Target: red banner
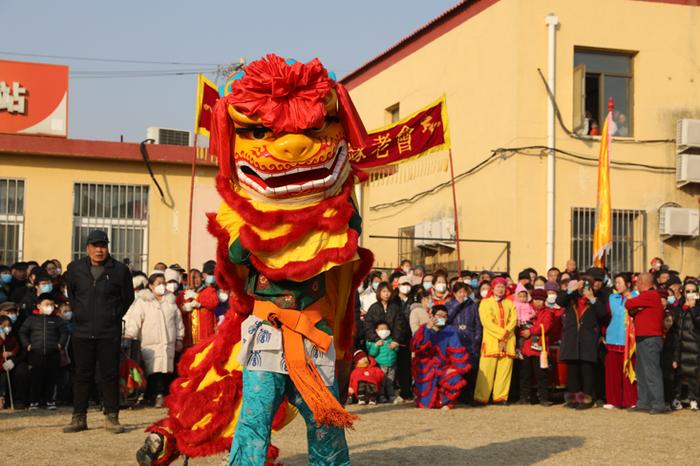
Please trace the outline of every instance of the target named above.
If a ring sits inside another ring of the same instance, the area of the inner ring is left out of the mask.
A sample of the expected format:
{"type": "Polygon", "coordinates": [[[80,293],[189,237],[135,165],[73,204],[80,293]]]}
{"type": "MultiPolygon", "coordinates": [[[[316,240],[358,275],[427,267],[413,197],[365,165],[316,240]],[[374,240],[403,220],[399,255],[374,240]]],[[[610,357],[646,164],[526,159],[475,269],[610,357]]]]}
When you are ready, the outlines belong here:
{"type": "Polygon", "coordinates": [[[447,130],[447,123],[445,99],[441,98],[436,102],[404,119],[384,128],[369,133],[367,146],[361,149],[351,147],[348,152],[351,163],[355,168],[364,169],[401,163],[434,151],[445,149],[449,147],[449,134],[447,130]]]}
{"type": "Polygon", "coordinates": [[[195,124],[195,132],[208,137],[210,133],[212,118],[212,112],[215,105],[219,98],[219,92],[216,86],[204,76],[200,74],[198,80],[197,105],[195,124]]]}

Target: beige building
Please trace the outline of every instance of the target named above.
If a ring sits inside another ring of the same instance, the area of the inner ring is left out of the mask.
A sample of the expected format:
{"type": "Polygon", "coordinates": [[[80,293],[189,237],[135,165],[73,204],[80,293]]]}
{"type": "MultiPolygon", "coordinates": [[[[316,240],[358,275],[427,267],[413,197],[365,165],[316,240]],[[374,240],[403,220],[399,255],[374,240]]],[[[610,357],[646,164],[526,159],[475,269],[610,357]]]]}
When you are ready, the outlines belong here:
{"type": "MultiPolygon", "coordinates": [[[[659,256],[682,274],[700,273],[700,242],[698,238],[698,195],[700,191],[700,158],[691,146],[679,156],[679,145],[699,137],[690,131],[676,142],[679,119],[700,120],[700,8],[696,1],[568,0],[474,0],[461,3],[343,78],[368,129],[375,128],[407,116],[441,96],[446,95],[455,176],[460,238],[505,241],[501,243],[465,242],[460,247],[462,268],[518,271],[530,265],[542,272],[550,265],[562,266],[569,257],[577,258],[581,269],[591,264],[599,141],[594,125],[603,126],[609,96],[616,100],[615,135],[611,150],[611,181],[614,245],[607,263],[612,270],[645,270],[651,258],[659,256]],[[543,79],[550,80],[561,119],[559,123],[543,79]],[[677,161],[692,169],[677,173],[677,161]]],[[[452,194],[446,153],[425,156],[444,161],[422,169],[423,159],[400,166],[394,175],[376,176],[362,187],[363,245],[375,251],[378,266],[395,266],[403,256],[428,264],[448,264],[455,268],[454,234],[452,194]]],[[[696,122],[684,121],[692,131],[696,122]]]]}

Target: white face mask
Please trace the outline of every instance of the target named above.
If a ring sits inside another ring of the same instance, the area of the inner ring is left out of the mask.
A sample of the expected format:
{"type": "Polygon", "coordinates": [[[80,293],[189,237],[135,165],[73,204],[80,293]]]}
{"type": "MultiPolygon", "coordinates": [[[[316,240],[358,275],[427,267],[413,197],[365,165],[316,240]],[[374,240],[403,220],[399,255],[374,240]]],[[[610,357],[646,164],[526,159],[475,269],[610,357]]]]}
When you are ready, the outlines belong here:
{"type": "Polygon", "coordinates": [[[376,332],[379,338],[383,340],[384,340],[390,336],[391,332],[390,330],[377,330],[376,332]]]}
{"type": "Polygon", "coordinates": [[[432,282],[428,281],[422,283],[423,287],[426,291],[429,291],[432,287],[432,282]]]}
{"type": "Polygon", "coordinates": [[[49,315],[53,313],[54,309],[54,306],[52,305],[46,305],[41,307],[41,313],[45,315],[49,315]]]}
{"type": "Polygon", "coordinates": [[[166,286],[166,288],[169,292],[174,293],[177,291],[178,287],[179,286],[175,283],[168,283],[166,286]]]}
{"type": "Polygon", "coordinates": [[[483,298],[486,298],[489,292],[489,290],[483,290],[480,292],[480,296],[483,298]]]}
{"type": "Polygon", "coordinates": [[[160,285],[156,285],[153,290],[156,295],[161,296],[165,294],[166,290],[166,288],[164,284],[158,284],[160,285]]]}
{"type": "Polygon", "coordinates": [[[405,295],[409,294],[411,289],[411,286],[409,285],[402,285],[399,287],[399,291],[405,295]]]}
{"type": "Polygon", "coordinates": [[[62,318],[67,321],[69,321],[72,319],[72,315],[73,315],[72,311],[67,311],[62,314],[62,318]]]}
{"type": "Polygon", "coordinates": [[[435,286],[435,290],[440,293],[444,293],[445,292],[447,288],[447,284],[445,283],[437,283],[435,286]]]}
{"type": "Polygon", "coordinates": [[[218,295],[220,302],[224,302],[228,301],[229,297],[229,294],[223,291],[219,291],[218,295]]]}
{"type": "Polygon", "coordinates": [[[546,300],[547,303],[550,304],[555,304],[557,296],[556,294],[548,294],[546,300]]]}

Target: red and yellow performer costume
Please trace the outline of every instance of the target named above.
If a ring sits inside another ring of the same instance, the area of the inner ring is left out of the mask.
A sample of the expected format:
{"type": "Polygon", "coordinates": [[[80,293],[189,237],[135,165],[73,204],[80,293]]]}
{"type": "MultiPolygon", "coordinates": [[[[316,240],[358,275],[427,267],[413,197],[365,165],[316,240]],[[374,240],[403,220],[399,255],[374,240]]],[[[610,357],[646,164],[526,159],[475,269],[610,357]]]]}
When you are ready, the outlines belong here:
{"type": "Polygon", "coordinates": [[[220,161],[217,187],[223,201],[217,213],[209,215],[209,231],[218,239],[216,279],[222,289],[230,292],[230,308],[216,335],[192,346],[181,358],[176,379],[165,402],[170,414],[147,429],[151,434],[137,456],[140,464],[166,465],[179,455],[204,456],[231,449],[230,464],[248,465],[274,464],[278,452],[270,443],[270,432],[282,428],[299,411],[307,422],[310,464],[350,464],[343,429],[352,425],[353,417],[337,401],[336,371],[351,359],[354,318],[354,291],[372,266],[372,254],[357,246],[361,223],[353,196],[355,176],[348,157],[348,146],[362,147],[368,137],[345,88],[333,80],[317,58],[305,64],[267,55],[229,78],[223,95],[214,108],[210,148],[220,161]]]}
{"type": "Polygon", "coordinates": [[[214,335],[216,327],[216,316],[214,310],[219,301],[216,291],[213,287],[207,287],[198,292],[194,290],[185,290],[179,293],[177,297],[177,304],[179,309],[181,309],[182,318],[185,329],[185,335],[183,341],[184,348],[188,348],[214,335]],[[211,303],[212,299],[216,301],[211,303]]]}

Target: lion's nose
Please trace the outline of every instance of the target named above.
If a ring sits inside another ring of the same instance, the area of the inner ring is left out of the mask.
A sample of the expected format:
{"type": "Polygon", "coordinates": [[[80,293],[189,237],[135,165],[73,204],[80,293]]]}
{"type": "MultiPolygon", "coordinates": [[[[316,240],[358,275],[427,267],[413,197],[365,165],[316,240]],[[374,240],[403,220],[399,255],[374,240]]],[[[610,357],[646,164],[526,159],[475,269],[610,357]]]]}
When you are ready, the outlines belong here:
{"type": "Polygon", "coordinates": [[[271,145],[270,150],[275,157],[290,162],[297,162],[302,161],[314,145],[313,139],[303,134],[286,134],[276,139],[271,145]]]}

